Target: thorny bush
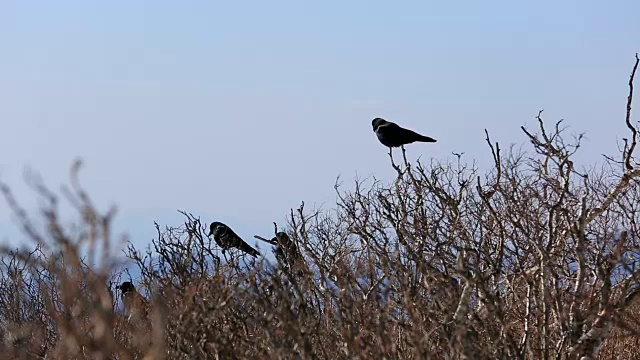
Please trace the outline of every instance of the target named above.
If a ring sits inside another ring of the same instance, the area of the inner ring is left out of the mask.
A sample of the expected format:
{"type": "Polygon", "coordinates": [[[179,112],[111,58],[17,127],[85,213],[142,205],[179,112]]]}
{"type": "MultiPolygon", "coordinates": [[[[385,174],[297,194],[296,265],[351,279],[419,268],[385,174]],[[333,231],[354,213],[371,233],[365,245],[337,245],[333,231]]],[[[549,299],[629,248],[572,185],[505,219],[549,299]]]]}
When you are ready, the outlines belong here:
{"type": "Polygon", "coordinates": [[[568,140],[561,122],[548,126],[539,112],[537,129],[521,128],[533,151],[504,150],[485,136],[495,166],[483,175],[458,155],[454,162],[409,163],[403,153],[399,164],[390,157],[397,179],[388,185],[374,179],[357,180],[353,189],[344,191],[337,185],[338,205],[330,210],[291,209],[284,229],[302,256],[270,263],[263,258],[248,260],[233,250],[221,257],[199,217],[183,211],[184,223],[177,226],[156,226],[157,236],[145,251],[129,245],[125,253],[140,275],[132,281],[149,302],[149,311],[142,317],[126,316],[113,285],[129,279],[123,275],[127,265],[107,256],[114,244],[109,228],[114,212],[99,213],[77,181],[77,167],[73,168],[71,189],[63,193],[79,214],[78,226],[64,229],[58,215],[58,197],[37,181],[34,188],[46,202],[41,214],[47,225],[40,231],[4,184],[1,191],[31,243],[31,250],[5,248],[0,267],[1,358],[110,359],[276,358],[365,359],[550,359],[631,358],[640,351],[638,290],[640,249],[640,166],[634,158],[638,128],[631,118],[633,80],[638,64],[637,54],[630,81],[625,124],[630,132],[618,156],[605,158],[605,166],[580,171],[572,161],[580,146],[581,136],[568,140]]]}

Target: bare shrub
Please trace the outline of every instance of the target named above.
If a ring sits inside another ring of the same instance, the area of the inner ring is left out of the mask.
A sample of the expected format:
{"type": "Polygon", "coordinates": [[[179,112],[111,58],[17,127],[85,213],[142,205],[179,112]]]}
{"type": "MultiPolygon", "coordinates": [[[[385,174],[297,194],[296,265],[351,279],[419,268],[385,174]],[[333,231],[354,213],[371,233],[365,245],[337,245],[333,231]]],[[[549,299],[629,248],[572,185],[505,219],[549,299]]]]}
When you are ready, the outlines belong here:
{"type": "Polygon", "coordinates": [[[568,135],[561,121],[549,126],[538,113],[536,129],[521,128],[532,151],[502,150],[485,132],[493,169],[482,173],[459,154],[452,162],[409,163],[402,148],[400,160],[390,158],[397,178],[389,184],[374,179],[358,179],[349,191],[336,184],[337,206],[331,209],[292,208],[284,229],[275,228],[273,236],[255,235],[274,245],[277,262],[249,258],[232,249],[222,258],[214,242],[206,236],[206,224],[191,213],[183,212],[184,223],[174,226],[155,224],[157,235],[146,250],[129,245],[125,253],[139,274],[132,282],[149,301],[149,312],[141,319],[125,316],[112,286],[124,280],[125,265],[108,256],[112,241],[109,226],[113,213],[100,214],[77,183],[74,167],[71,190],[64,193],[79,215],[79,226],[73,231],[61,227],[57,209],[58,198],[39,183],[34,188],[46,202],[42,215],[47,227],[39,232],[4,184],[2,191],[34,249],[5,249],[0,264],[0,318],[3,336],[2,358],[102,358],[191,359],[195,358],[444,359],[566,359],[633,358],[640,349],[638,345],[640,230],[640,166],[634,157],[638,130],[631,118],[633,80],[638,64],[637,56],[630,80],[626,119],[629,135],[617,157],[607,157],[603,166],[578,170],[573,160],[583,137],[568,135]]]}
{"type": "Polygon", "coordinates": [[[0,315],[4,340],[0,357],[10,359],[24,359],[38,357],[75,359],[80,358],[106,359],[116,355],[122,359],[133,359],[133,353],[126,350],[123,342],[130,334],[118,331],[122,322],[113,310],[115,302],[110,285],[115,274],[113,270],[115,263],[109,261],[110,223],[115,213],[111,210],[105,214],[98,213],[84,190],[79,186],[76,175],[80,164],[76,163],[72,170],[72,187],[64,191],[65,197],[79,214],[79,221],[68,230],[63,227],[59,218],[59,198],[42,184],[37,178],[33,178],[32,186],[44,203],[40,214],[46,228],[38,230],[35,222],[17,202],[7,185],[2,184],[0,188],[30,244],[24,244],[22,249],[3,248],[2,267],[0,271],[0,286],[4,290],[0,298],[0,315]],[[36,250],[28,250],[31,244],[36,250]]]}

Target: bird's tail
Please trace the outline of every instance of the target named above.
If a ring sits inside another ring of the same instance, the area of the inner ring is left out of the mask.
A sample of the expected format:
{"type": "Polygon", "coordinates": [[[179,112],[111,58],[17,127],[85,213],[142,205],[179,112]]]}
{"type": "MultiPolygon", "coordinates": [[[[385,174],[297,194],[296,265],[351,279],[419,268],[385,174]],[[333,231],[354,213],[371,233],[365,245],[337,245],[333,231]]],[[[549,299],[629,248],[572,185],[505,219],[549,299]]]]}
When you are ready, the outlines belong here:
{"type": "Polygon", "coordinates": [[[437,140],[427,136],[421,135],[420,134],[417,138],[417,141],[424,142],[436,142],[437,140]]]}
{"type": "Polygon", "coordinates": [[[255,249],[245,242],[242,242],[240,249],[241,250],[246,253],[254,257],[256,257],[260,256],[260,253],[255,249]]]}

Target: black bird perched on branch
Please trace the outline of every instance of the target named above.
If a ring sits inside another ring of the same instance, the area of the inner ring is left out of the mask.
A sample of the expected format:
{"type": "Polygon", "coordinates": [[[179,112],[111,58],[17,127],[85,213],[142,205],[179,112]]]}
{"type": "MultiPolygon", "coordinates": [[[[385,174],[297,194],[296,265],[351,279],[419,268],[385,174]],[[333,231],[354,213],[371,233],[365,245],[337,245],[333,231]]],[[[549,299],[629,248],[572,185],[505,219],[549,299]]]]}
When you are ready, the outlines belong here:
{"type": "Polygon", "coordinates": [[[257,250],[253,248],[243,240],[230,228],[226,225],[220,222],[213,222],[210,226],[210,230],[207,236],[211,236],[213,234],[215,242],[221,247],[224,253],[227,249],[232,248],[236,248],[254,257],[261,255],[257,250]]]}
{"type": "Polygon", "coordinates": [[[289,237],[285,232],[280,231],[275,234],[277,235],[270,240],[268,240],[257,235],[254,237],[276,246],[274,250],[274,254],[278,260],[288,265],[292,264],[302,257],[296,245],[289,237]]]}
{"type": "Polygon", "coordinates": [[[130,317],[142,318],[146,318],[148,314],[148,302],[142,295],[138,293],[134,286],[132,282],[128,281],[124,281],[121,285],[117,286],[117,289],[121,290],[122,293],[121,298],[124,305],[125,309],[130,317]]]}
{"type": "Polygon", "coordinates": [[[275,256],[284,262],[291,265],[302,257],[298,249],[296,244],[292,241],[286,233],[281,231],[277,233],[275,237],[272,240],[277,246],[275,250],[275,256]]]}
{"type": "Polygon", "coordinates": [[[297,267],[299,276],[302,276],[303,272],[300,268],[302,257],[295,242],[294,243],[285,232],[279,231],[270,241],[257,235],[253,236],[256,238],[266,242],[275,246],[273,252],[278,262],[286,268],[297,267]]]}
{"type": "Polygon", "coordinates": [[[411,130],[403,128],[396,124],[385,120],[381,118],[376,118],[372,120],[372,127],[379,141],[384,145],[390,148],[394,147],[398,147],[415,142],[435,142],[438,141],[430,137],[419,134],[411,130]]]}

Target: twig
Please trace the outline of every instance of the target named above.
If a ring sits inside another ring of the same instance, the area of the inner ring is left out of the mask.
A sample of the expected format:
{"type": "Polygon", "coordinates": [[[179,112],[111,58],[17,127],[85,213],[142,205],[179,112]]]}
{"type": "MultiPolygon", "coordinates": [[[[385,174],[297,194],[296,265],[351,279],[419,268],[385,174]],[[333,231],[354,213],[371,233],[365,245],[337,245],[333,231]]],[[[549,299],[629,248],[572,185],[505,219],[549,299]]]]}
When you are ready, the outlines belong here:
{"type": "Polygon", "coordinates": [[[277,243],[277,242],[270,240],[269,240],[258,235],[254,235],[254,239],[255,238],[259,240],[261,240],[268,243],[272,245],[276,245],[277,243]]]}
{"type": "Polygon", "coordinates": [[[629,80],[629,92],[627,101],[626,114],[626,124],[629,129],[632,133],[631,145],[625,155],[625,165],[627,170],[632,170],[631,160],[633,155],[633,152],[636,146],[637,140],[637,131],[636,127],[631,124],[631,109],[633,94],[633,83],[637,68],[640,61],[640,57],[639,59],[638,54],[636,52],[635,57],[636,60],[629,80]]]}

